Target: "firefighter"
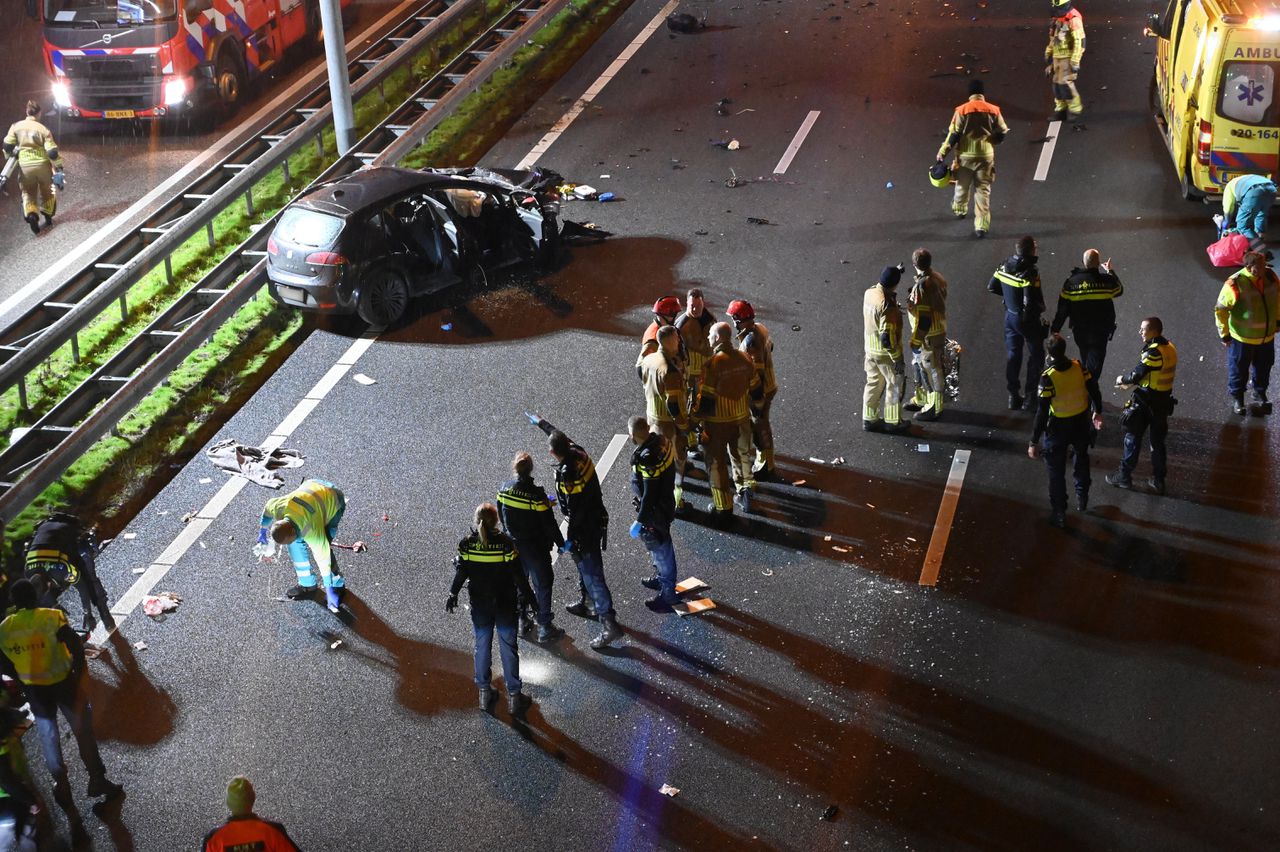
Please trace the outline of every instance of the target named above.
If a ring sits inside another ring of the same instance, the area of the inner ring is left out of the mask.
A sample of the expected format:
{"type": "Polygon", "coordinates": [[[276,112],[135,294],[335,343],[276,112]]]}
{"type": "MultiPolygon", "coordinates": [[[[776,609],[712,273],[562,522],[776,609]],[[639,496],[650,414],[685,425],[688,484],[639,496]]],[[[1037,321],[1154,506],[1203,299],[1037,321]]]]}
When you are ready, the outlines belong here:
{"type": "Polygon", "coordinates": [[[910,343],[915,371],[915,388],[913,399],[904,408],[917,412],[914,419],[920,421],[935,421],[942,414],[945,391],[943,360],[946,343],[946,310],[947,282],[932,266],[932,255],[927,249],[919,248],[913,251],[914,283],[908,297],[908,315],[911,333],[910,343]]]}
{"type": "Polygon", "coordinates": [[[226,800],[230,815],[227,821],[206,836],[202,848],[204,852],[239,852],[243,850],[253,850],[263,852],[298,852],[298,848],[293,842],[282,824],[261,819],[253,810],[256,799],[256,793],[249,779],[243,776],[237,776],[228,783],[226,800]]]}
{"type": "MultiPolygon", "coordinates": [[[[697,399],[706,363],[712,355],[708,333],[710,328],[716,321],[715,315],[706,308],[703,291],[697,287],[688,290],[685,310],[676,317],[675,326],[679,330],[689,359],[686,371],[687,397],[691,410],[697,399]]],[[[688,445],[691,451],[698,445],[698,431],[693,417],[691,417],[688,445]]]]}
{"type": "Polygon", "coordinates": [[[1083,256],[1083,267],[1074,268],[1062,287],[1050,331],[1057,334],[1068,321],[1085,370],[1096,377],[1100,375],[1105,359],[1107,345],[1114,333],[1116,322],[1114,300],[1123,294],[1123,285],[1114,272],[1110,259],[1103,263],[1097,249],[1087,249],[1083,256]]]}
{"type": "Polygon", "coordinates": [[[645,389],[646,409],[649,425],[671,442],[676,461],[673,477],[673,491],[676,508],[682,507],[684,473],[687,457],[688,406],[686,381],[682,364],[679,358],[681,335],[676,326],[664,326],[658,330],[657,338],[660,349],[644,356],[641,363],[641,371],[645,389]]]}
{"type": "Polygon", "coordinates": [[[1267,175],[1244,174],[1231,179],[1223,189],[1223,213],[1220,232],[1220,236],[1235,232],[1243,235],[1255,246],[1263,241],[1269,212],[1276,200],[1277,186],[1267,175]]]}
{"type": "Polygon", "coordinates": [[[537,642],[547,642],[563,636],[563,630],[554,625],[551,606],[553,581],[551,549],[565,543],[552,511],[554,503],[533,479],[533,460],[527,452],[520,452],[513,458],[512,467],[514,478],[505,483],[497,495],[498,508],[504,528],[516,543],[521,563],[527,577],[536,606],[534,619],[537,624],[537,642]]]}
{"type": "Polygon", "coordinates": [[[1075,84],[1085,49],[1085,34],[1082,15],[1073,5],[1072,0],[1050,0],[1052,18],[1049,25],[1048,40],[1044,54],[1046,64],[1045,75],[1051,79],[1054,99],[1054,110],[1053,119],[1074,122],[1079,120],[1083,111],[1082,101],[1075,84]]]}
{"type": "Polygon", "coordinates": [[[267,501],[262,514],[255,554],[262,558],[270,556],[274,548],[268,541],[287,546],[298,582],[285,593],[291,599],[309,598],[318,586],[311,565],[313,556],[320,573],[329,611],[338,613],[340,609],[340,590],[345,589],[345,581],[339,570],[331,544],[345,510],[345,496],[332,483],[317,479],[310,479],[303,482],[295,491],[267,501]]]}
{"type": "Polygon", "coordinates": [[[896,300],[896,289],[904,268],[900,265],[884,267],[877,283],[865,290],[863,311],[865,338],[864,365],[867,379],[864,391],[863,429],[870,432],[905,432],[907,427],[899,420],[905,368],[902,346],[902,321],[901,310],[896,300]]]}
{"type": "Polygon", "coordinates": [[[3,151],[9,157],[16,157],[21,174],[19,180],[25,219],[33,234],[38,234],[41,228],[39,215],[43,215],[45,228],[52,225],[57,206],[57,190],[63,186],[64,170],[58,147],[51,132],[41,121],[42,107],[35,101],[27,101],[26,118],[13,124],[3,140],[3,151]]]}
{"type": "Polygon", "coordinates": [[[1044,362],[1044,341],[1048,331],[1042,319],[1045,308],[1037,264],[1037,244],[1032,236],[1024,236],[1017,242],[1015,253],[997,268],[988,285],[989,292],[1002,296],[1005,310],[1004,336],[1006,347],[1006,378],[1009,410],[1018,410],[1031,403],[1044,362]],[[1022,378],[1023,348],[1027,353],[1025,386],[1022,378]]]}
{"type": "Polygon", "coordinates": [[[1245,267],[1226,281],[1221,289],[1215,309],[1217,331],[1227,352],[1228,368],[1228,390],[1235,415],[1248,414],[1243,397],[1250,371],[1254,397],[1261,406],[1262,413],[1269,414],[1271,407],[1267,394],[1269,379],[1274,360],[1274,338],[1280,327],[1280,281],[1267,263],[1267,256],[1259,252],[1247,252],[1244,258],[1245,267]]]}
{"type": "Polygon", "coordinates": [[[677,461],[673,445],[664,435],[652,431],[646,418],[636,416],[629,420],[629,434],[636,447],[631,459],[632,471],[631,484],[637,516],[630,528],[630,535],[643,543],[650,556],[654,571],[651,577],[642,581],[642,585],[658,593],[655,597],[645,602],[646,607],[655,612],[669,613],[679,600],[675,590],[677,566],[670,530],[675,517],[676,503],[672,496],[677,461]]]}
{"type": "Polygon", "coordinates": [[[1167,465],[1166,440],[1169,418],[1176,402],[1172,396],[1177,364],[1177,351],[1173,344],[1163,336],[1162,320],[1153,316],[1143,320],[1139,329],[1142,342],[1139,364],[1126,376],[1117,376],[1115,387],[1132,391],[1132,397],[1126,405],[1127,418],[1122,417],[1124,451],[1118,471],[1105,477],[1108,484],[1125,489],[1132,488],[1132,475],[1140,455],[1142,438],[1149,428],[1153,476],[1148,485],[1158,494],[1165,494],[1167,465]]]}
{"type": "MultiPolygon", "coordinates": [[[[663,327],[673,325],[681,310],[681,306],[678,299],[672,295],[657,300],[653,307],[654,320],[650,323],[642,336],[641,352],[637,360],[637,373],[639,369],[639,362],[647,355],[659,349],[657,338],[658,330],[663,327]]],[[[687,358],[683,341],[680,348],[680,358],[687,358]]]]}
{"type": "Polygon", "coordinates": [[[726,311],[735,326],[739,349],[752,359],[755,369],[749,396],[749,403],[752,437],[756,452],[756,459],[752,469],[753,478],[769,481],[779,481],[774,455],[774,442],[770,419],[771,408],[777,389],[773,358],[774,346],[768,329],[756,320],[753,306],[745,300],[732,301],[726,311]]]}
{"type": "Polygon", "coordinates": [[[1079,512],[1087,511],[1091,481],[1089,451],[1096,433],[1102,426],[1100,393],[1096,379],[1081,367],[1080,361],[1066,358],[1066,340],[1060,335],[1052,333],[1046,346],[1048,364],[1039,381],[1039,402],[1028,453],[1032,460],[1040,456],[1039,443],[1043,435],[1043,453],[1049,477],[1050,524],[1060,528],[1064,527],[1067,504],[1065,477],[1068,454],[1074,453],[1073,476],[1079,512]]]}
{"type": "Polygon", "coordinates": [[[751,358],[733,346],[733,330],[727,322],[717,322],[710,328],[709,337],[713,355],[707,363],[696,409],[704,425],[703,448],[706,459],[713,501],[707,508],[714,522],[732,517],[735,498],[744,511],[750,514],[755,485],[750,462],[752,443],[749,396],[756,369],[751,358]]]}
{"type": "Polygon", "coordinates": [[[980,239],[986,236],[990,228],[990,194],[995,175],[995,155],[994,146],[1002,142],[1009,131],[999,107],[985,99],[983,80],[975,79],[969,82],[967,101],[956,107],[945,139],[937,154],[937,163],[943,163],[949,151],[956,149],[955,187],[952,210],[958,220],[967,218],[971,193],[973,199],[975,236],[980,239]]]}
{"type": "Polygon", "coordinates": [[[25,556],[25,574],[29,579],[39,575],[49,591],[42,605],[55,606],[58,597],[70,586],[77,589],[82,605],[82,629],[89,633],[97,624],[92,609],[97,609],[105,628],[110,631],[115,629],[116,623],[110,611],[107,594],[96,571],[96,541],[91,532],[84,529],[78,517],[64,513],[55,513],[41,523],[36,529],[25,556]]]}

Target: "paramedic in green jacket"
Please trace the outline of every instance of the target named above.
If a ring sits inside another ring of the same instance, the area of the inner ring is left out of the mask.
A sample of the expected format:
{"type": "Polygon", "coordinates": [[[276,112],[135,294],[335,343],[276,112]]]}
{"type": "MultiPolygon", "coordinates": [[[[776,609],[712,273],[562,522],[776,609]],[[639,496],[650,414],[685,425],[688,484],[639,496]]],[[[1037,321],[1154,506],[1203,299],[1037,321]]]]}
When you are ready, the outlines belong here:
{"type": "Polygon", "coordinates": [[[287,591],[287,596],[293,599],[309,597],[318,586],[311,562],[313,556],[325,591],[328,608],[337,614],[340,607],[339,589],[345,588],[344,579],[339,571],[331,544],[345,509],[344,494],[331,483],[317,479],[308,479],[291,493],[269,500],[263,510],[255,553],[261,557],[270,554],[272,546],[268,541],[287,546],[297,577],[297,584],[287,591]]]}

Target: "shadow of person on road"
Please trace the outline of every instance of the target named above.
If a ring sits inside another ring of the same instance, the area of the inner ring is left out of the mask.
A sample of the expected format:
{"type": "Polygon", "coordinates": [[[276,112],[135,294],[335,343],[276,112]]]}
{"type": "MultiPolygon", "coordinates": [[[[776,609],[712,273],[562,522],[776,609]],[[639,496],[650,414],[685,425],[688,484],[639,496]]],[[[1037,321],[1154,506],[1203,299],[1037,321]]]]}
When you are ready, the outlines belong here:
{"type": "Polygon", "coordinates": [[[94,709],[94,734],[100,740],[112,740],[133,745],[155,745],[172,734],[178,713],[176,705],[168,692],[155,686],[140,666],[128,639],[118,630],[111,634],[104,652],[90,664],[91,677],[87,679],[87,692],[94,709]]]}

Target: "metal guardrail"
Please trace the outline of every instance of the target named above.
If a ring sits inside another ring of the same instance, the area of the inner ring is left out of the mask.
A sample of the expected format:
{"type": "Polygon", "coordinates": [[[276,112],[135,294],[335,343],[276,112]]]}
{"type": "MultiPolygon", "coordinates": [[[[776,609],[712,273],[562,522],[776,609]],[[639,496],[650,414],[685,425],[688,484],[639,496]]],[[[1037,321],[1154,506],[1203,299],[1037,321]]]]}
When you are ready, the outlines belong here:
{"type": "MultiPolygon", "coordinates": [[[[156,318],[150,325],[0,455],[0,528],[11,520],[63,474],[72,463],[126,415],[266,283],[265,241],[279,214],[275,214],[227,256],[181,299],[156,318]]],[[[569,0],[530,0],[519,7],[510,9],[413,94],[310,184],[331,180],[373,162],[392,162],[383,156],[396,141],[410,134],[439,124],[466,96],[449,96],[456,91],[473,92],[555,13],[568,4],[569,0]]],[[[304,145],[317,130],[308,124],[330,113],[323,107],[296,129],[304,145]]],[[[116,296],[99,295],[110,287],[110,280],[88,297],[106,305],[116,296]]],[[[473,4],[473,0],[463,0],[446,13],[453,22],[455,9],[473,4]]],[[[363,80],[386,77],[375,67],[363,80]]],[[[218,191],[233,199],[238,187],[218,191]]],[[[424,33],[420,33],[396,50],[396,55],[424,33]]],[[[440,26],[450,25],[442,14],[440,26]]]]}

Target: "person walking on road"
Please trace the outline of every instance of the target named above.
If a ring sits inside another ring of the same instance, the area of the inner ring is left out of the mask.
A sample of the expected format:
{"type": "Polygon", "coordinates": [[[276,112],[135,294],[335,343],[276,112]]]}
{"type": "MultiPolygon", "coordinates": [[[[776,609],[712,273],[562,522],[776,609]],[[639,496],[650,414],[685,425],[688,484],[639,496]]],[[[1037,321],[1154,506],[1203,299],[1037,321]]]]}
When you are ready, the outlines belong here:
{"type": "Polygon", "coordinates": [[[226,802],[231,815],[224,824],[210,832],[205,838],[202,849],[206,852],[243,852],[248,849],[257,852],[300,852],[281,823],[264,820],[252,811],[256,800],[256,793],[249,779],[243,776],[237,776],[228,783],[226,802]]]}
{"type": "Polygon", "coordinates": [[[651,431],[648,420],[637,416],[629,420],[629,435],[636,446],[631,459],[632,473],[631,484],[637,516],[630,528],[630,535],[643,543],[650,556],[654,570],[652,576],[642,581],[642,585],[659,593],[644,604],[654,612],[671,612],[673,606],[680,602],[675,590],[677,564],[670,529],[675,518],[676,506],[672,491],[677,461],[671,441],[660,433],[651,431]]]}
{"type": "Polygon", "coordinates": [[[513,716],[521,715],[530,705],[529,697],[523,693],[519,670],[518,629],[519,597],[524,580],[514,541],[498,529],[499,516],[497,507],[491,503],[482,503],[474,511],[474,529],[459,542],[454,562],[455,572],[445,606],[446,612],[453,613],[458,605],[458,596],[464,585],[468,586],[471,616],[475,639],[475,681],[478,688],[480,709],[487,712],[497,697],[491,682],[492,646],[496,629],[504,681],[508,693],[509,709],[513,716]]]}
{"type": "Polygon", "coordinates": [[[1223,207],[1220,236],[1230,233],[1239,233],[1248,239],[1252,247],[1259,247],[1264,239],[1268,217],[1277,195],[1277,187],[1269,176],[1245,173],[1230,180],[1224,188],[1222,201],[1223,207]]]}
{"type": "Polygon", "coordinates": [[[710,327],[709,338],[713,353],[707,364],[696,407],[697,414],[704,424],[703,445],[713,501],[707,508],[714,524],[722,523],[733,515],[735,499],[748,515],[753,509],[753,492],[756,486],[751,467],[752,438],[751,434],[749,396],[756,369],[751,357],[734,347],[733,328],[726,322],[717,322],[710,327]]]}
{"type": "Polygon", "coordinates": [[[1031,236],[1024,236],[1017,242],[1015,254],[1006,259],[996,270],[988,285],[989,292],[1002,297],[1005,310],[1006,380],[1009,410],[1018,410],[1033,400],[1044,363],[1044,341],[1048,331],[1042,319],[1045,308],[1037,264],[1037,244],[1031,236]],[[1023,375],[1023,349],[1027,355],[1024,382],[1023,375]]]}
{"type": "Polygon", "coordinates": [[[1083,255],[1083,267],[1074,268],[1062,287],[1051,329],[1052,334],[1060,332],[1064,325],[1069,323],[1084,369],[1096,377],[1102,374],[1107,345],[1114,334],[1116,323],[1114,300],[1123,294],[1123,286],[1114,271],[1110,259],[1102,263],[1098,249],[1087,249],[1083,255]]]}
{"type": "Polygon", "coordinates": [[[927,249],[919,248],[913,253],[914,283],[909,294],[907,306],[911,334],[910,344],[915,375],[915,387],[912,401],[903,408],[917,412],[914,419],[918,421],[936,421],[943,411],[945,388],[943,362],[946,343],[946,309],[947,283],[944,277],[933,269],[931,253],[927,249]]]}
{"type": "Polygon", "coordinates": [[[345,589],[345,580],[339,569],[331,544],[345,511],[345,496],[332,482],[316,479],[305,480],[295,491],[267,501],[262,514],[255,554],[262,558],[269,557],[274,549],[268,538],[277,545],[287,546],[298,582],[285,593],[291,599],[310,598],[318,584],[312,568],[312,556],[320,573],[328,607],[331,612],[340,612],[340,590],[345,589]]]}
{"type": "Polygon", "coordinates": [[[550,552],[552,548],[563,546],[564,540],[552,510],[554,503],[533,479],[533,460],[527,452],[519,452],[512,461],[513,479],[505,483],[497,495],[498,508],[503,526],[514,541],[536,605],[537,642],[547,642],[560,637],[564,632],[553,623],[552,601],[553,573],[550,552]]]}
{"type": "Polygon", "coordinates": [[[1116,377],[1116,387],[1133,391],[1121,422],[1124,433],[1123,454],[1118,471],[1105,477],[1107,484],[1124,489],[1132,488],[1132,474],[1138,462],[1143,436],[1149,430],[1153,477],[1148,484],[1157,494],[1164,495],[1166,488],[1167,461],[1166,444],[1168,421],[1176,402],[1172,396],[1177,364],[1177,349],[1163,334],[1162,320],[1153,316],[1143,320],[1139,328],[1142,345],[1139,363],[1127,376],[1116,377]]]}
{"type": "Polygon", "coordinates": [[[688,407],[686,378],[679,354],[681,339],[679,330],[674,326],[666,326],[658,330],[659,350],[644,356],[641,363],[641,372],[645,390],[646,410],[649,424],[671,443],[676,460],[673,476],[674,501],[678,508],[683,506],[683,489],[684,473],[687,460],[688,407]]]}
{"type": "Polygon", "coordinates": [[[946,137],[936,156],[938,164],[944,162],[949,151],[956,149],[955,187],[952,208],[957,219],[967,218],[971,194],[973,199],[975,236],[980,239],[985,237],[990,229],[990,194],[995,175],[995,145],[1000,144],[1008,134],[1009,129],[1002,116],[1000,108],[985,99],[983,80],[975,79],[970,81],[968,89],[969,99],[955,108],[946,137]]]}
{"type": "Polygon", "coordinates": [[[122,787],[108,779],[93,731],[92,708],[82,684],[85,666],[84,648],[78,635],[70,628],[65,613],[59,609],[37,607],[37,592],[29,580],[19,579],[10,586],[9,595],[14,611],[0,623],[0,671],[21,683],[35,720],[46,765],[54,781],[54,798],[75,825],[79,822],[67,775],[57,717],[59,710],[67,720],[78,745],[81,758],[89,774],[87,796],[112,798],[121,793],[122,787]]]}
{"type": "Polygon", "coordinates": [[[29,579],[39,575],[50,592],[44,605],[55,606],[58,598],[69,586],[77,589],[82,605],[82,629],[91,633],[97,623],[92,611],[96,608],[107,631],[115,629],[116,623],[110,611],[108,597],[96,569],[96,541],[75,516],[64,513],[55,513],[40,523],[28,547],[25,558],[25,576],[29,579]]]}
{"type": "Polygon", "coordinates": [[[617,621],[611,594],[604,575],[602,555],[607,548],[608,514],[603,503],[602,493],[593,461],[583,448],[569,440],[567,435],[539,416],[527,413],[528,420],[548,435],[548,450],[557,462],[556,484],[560,507],[569,522],[563,552],[568,552],[577,565],[581,581],[580,600],[566,609],[571,613],[583,617],[597,617],[601,625],[600,633],[591,641],[591,648],[599,650],[622,638],[624,632],[617,621]]]}
{"type": "Polygon", "coordinates": [[[12,124],[3,140],[3,151],[7,157],[17,157],[17,165],[21,173],[19,180],[25,220],[34,235],[40,232],[40,214],[43,215],[45,228],[51,226],[57,209],[57,191],[63,186],[64,170],[58,147],[50,130],[41,122],[42,108],[37,101],[27,101],[26,118],[12,124]]]}
{"type": "Polygon", "coordinates": [[[1280,281],[1268,264],[1266,255],[1257,251],[1245,253],[1244,261],[1245,267],[1227,280],[1221,289],[1215,308],[1215,318],[1218,333],[1227,352],[1228,388],[1235,415],[1248,414],[1243,398],[1247,380],[1252,379],[1253,394],[1265,415],[1272,409],[1267,394],[1269,379],[1274,360],[1274,338],[1280,326],[1280,281]]]}
{"type": "Polygon", "coordinates": [[[779,481],[775,460],[774,439],[771,424],[771,408],[778,389],[773,359],[774,345],[768,329],[757,320],[753,306],[745,300],[732,301],[726,311],[735,327],[739,349],[752,359],[755,369],[749,396],[749,404],[752,438],[756,451],[756,458],[752,468],[754,478],[766,481],[779,481]]]}
{"type": "Polygon", "coordinates": [[[1056,120],[1078,121],[1083,113],[1082,101],[1075,83],[1085,49],[1085,34],[1082,15],[1074,6],[1072,0],[1050,0],[1052,18],[1049,25],[1049,38],[1044,54],[1046,64],[1045,75],[1051,79],[1054,102],[1054,112],[1052,118],[1056,120]]]}
{"type": "Polygon", "coordinates": [[[1097,430],[1101,429],[1101,397],[1097,382],[1077,361],[1066,358],[1066,340],[1054,333],[1048,340],[1047,349],[1049,365],[1043,372],[1039,385],[1039,403],[1031,440],[1028,447],[1028,456],[1033,459],[1039,456],[1039,444],[1043,436],[1043,454],[1049,476],[1050,522],[1054,527],[1064,527],[1067,502],[1065,479],[1068,454],[1074,453],[1073,474],[1078,511],[1087,512],[1091,481],[1089,451],[1097,430]]]}
{"type": "Polygon", "coordinates": [[[896,289],[904,269],[900,265],[884,267],[877,282],[865,291],[863,310],[865,341],[864,365],[866,376],[863,403],[863,430],[871,432],[906,432],[906,425],[901,422],[900,407],[904,390],[905,366],[902,345],[902,311],[896,299],[896,289]]]}
{"type": "Polygon", "coordinates": [[[691,450],[697,446],[699,432],[692,417],[692,407],[696,402],[707,362],[713,355],[709,340],[709,329],[716,321],[715,315],[706,308],[703,291],[699,288],[692,288],[688,291],[685,310],[677,316],[674,324],[679,331],[688,355],[688,362],[686,370],[687,398],[691,408],[691,421],[687,445],[691,450]]]}

